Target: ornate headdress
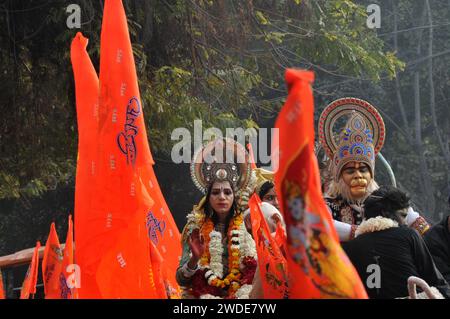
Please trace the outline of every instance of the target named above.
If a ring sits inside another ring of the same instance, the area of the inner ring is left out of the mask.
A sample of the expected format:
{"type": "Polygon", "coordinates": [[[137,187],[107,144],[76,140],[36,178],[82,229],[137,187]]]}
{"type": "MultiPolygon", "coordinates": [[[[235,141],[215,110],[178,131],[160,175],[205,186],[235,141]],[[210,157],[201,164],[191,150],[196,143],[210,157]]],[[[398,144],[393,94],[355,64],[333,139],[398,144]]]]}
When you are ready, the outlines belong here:
{"type": "Polygon", "coordinates": [[[374,176],[375,161],[375,157],[381,149],[384,143],[385,137],[385,127],[383,119],[376,109],[370,104],[363,100],[355,98],[343,98],[333,102],[326,107],[322,113],[319,120],[319,140],[327,155],[332,161],[333,172],[332,172],[334,180],[338,181],[342,168],[349,162],[356,161],[366,163],[371,170],[372,176],[374,176]],[[341,133],[337,142],[332,128],[341,117],[350,115],[350,118],[341,133]]]}
{"type": "Polygon", "coordinates": [[[250,180],[251,174],[251,168],[248,154],[244,147],[232,139],[228,138],[217,139],[206,144],[195,153],[191,166],[191,178],[198,189],[205,194],[210,184],[215,181],[229,181],[233,188],[238,191],[246,188],[250,180]]]}

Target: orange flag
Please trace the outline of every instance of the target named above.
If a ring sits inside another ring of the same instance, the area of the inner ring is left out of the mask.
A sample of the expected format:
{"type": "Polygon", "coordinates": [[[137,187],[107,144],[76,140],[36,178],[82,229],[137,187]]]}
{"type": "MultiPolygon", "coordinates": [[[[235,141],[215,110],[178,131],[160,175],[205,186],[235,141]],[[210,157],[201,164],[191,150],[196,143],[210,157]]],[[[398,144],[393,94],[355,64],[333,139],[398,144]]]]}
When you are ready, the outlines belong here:
{"type": "MultiPolygon", "coordinates": [[[[126,230],[120,233],[117,243],[103,256],[98,268],[97,277],[103,298],[166,298],[164,287],[156,286],[154,281],[157,279],[153,273],[151,250],[150,242],[146,225],[146,214],[139,212],[134,214],[134,218],[129,224],[126,230]]],[[[145,207],[150,207],[152,201],[144,189],[142,191],[144,200],[149,201],[142,208],[142,212],[145,212],[145,207]]]]}
{"type": "Polygon", "coordinates": [[[63,254],[63,258],[61,270],[59,278],[60,288],[60,299],[78,299],[77,287],[79,287],[81,283],[80,277],[80,269],[78,265],[74,265],[74,258],[73,235],[73,230],[72,217],[73,216],[69,215],[68,226],[68,230],[63,254]]]}
{"type": "Polygon", "coordinates": [[[249,143],[248,142],[247,147],[249,155],[250,163],[251,163],[251,167],[252,169],[256,169],[257,168],[252,147],[252,145],[253,144],[249,143]]]}
{"type": "Polygon", "coordinates": [[[312,72],[288,69],[285,76],[289,94],[287,100],[276,121],[276,132],[279,136],[274,139],[272,154],[278,154],[280,158],[273,156],[274,167],[276,168],[275,183],[280,204],[286,223],[287,231],[287,256],[290,279],[289,285],[291,298],[368,298],[363,285],[356,271],[341,247],[329,213],[326,207],[321,190],[318,165],[313,149],[314,145],[314,113],[312,87],[314,76],[312,72]],[[296,136],[295,140],[290,137],[294,132],[296,136]]]}
{"type": "Polygon", "coordinates": [[[152,285],[154,285],[154,289],[160,294],[156,297],[161,299],[164,298],[179,298],[179,292],[173,289],[170,285],[170,280],[167,274],[167,270],[165,267],[163,258],[156,247],[152,241],[150,241],[150,251],[152,263],[152,277],[153,275],[152,285]]]}
{"type": "Polygon", "coordinates": [[[288,288],[287,265],[286,260],[283,256],[279,247],[271,235],[270,231],[261,209],[261,201],[257,194],[253,194],[249,201],[249,205],[251,217],[253,238],[255,239],[256,247],[258,256],[259,274],[261,279],[263,290],[264,299],[282,299],[288,297],[288,288]]]}
{"type": "Polygon", "coordinates": [[[39,260],[39,249],[41,246],[40,242],[38,241],[34,250],[30,265],[27,271],[21,290],[20,299],[28,299],[30,294],[34,295],[36,292],[36,287],[38,274],[39,260]]]}
{"type": "Polygon", "coordinates": [[[0,299],[6,299],[4,289],[3,281],[3,277],[1,272],[1,268],[0,270],[0,299]]]}
{"type": "Polygon", "coordinates": [[[45,299],[60,299],[59,279],[63,258],[63,254],[60,245],[57,233],[56,234],[55,223],[52,223],[50,229],[49,235],[46,243],[42,263],[42,275],[44,287],[45,299]]]}
{"type": "MultiPolygon", "coordinates": [[[[180,298],[180,290],[175,277],[181,255],[181,235],[166,202],[161,190],[156,176],[152,167],[148,167],[146,171],[142,174],[144,180],[148,180],[148,191],[151,195],[154,202],[151,210],[146,212],[146,222],[148,238],[152,241],[152,246],[157,250],[157,254],[162,259],[164,279],[167,294],[170,299],[175,299],[180,298]]],[[[153,257],[156,252],[153,252],[152,255],[153,257]]]]}
{"type": "Polygon", "coordinates": [[[77,263],[83,271],[81,273],[81,280],[84,284],[79,290],[79,298],[100,298],[101,296],[97,286],[95,274],[97,256],[91,254],[90,247],[96,224],[91,222],[90,218],[92,202],[95,198],[94,186],[98,173],[97,151],[99,112],[99,82],[97,74],[86,50],[88,40],[79,31],[71,43],[71,58],[75,82],[76,104],[78,124],[78,151],[75,196],[75,239],[78,247],[75,253],[77,263]]]}
{"type": "Polygon", "coordinates": [[[274,240],[278,246],[279,247],[283,250],[285,250],[286,242],[286,234],[282,224],[281,221],[277,221],[277,223],[274,240]]]}
{"type": "Polygon", "coordinates": [[[148,274],[152,265],[149,241],[151,240],[164,260],[164,266],[169,274],[168,283],[170,290],[179,291],[175,278],[175,271],[178,265],[178,259],[181,254],[180,235],[172,216],[166,204],[153,171],[153,161],[147,138],[133,55],[124,8],[121,0],[105,0],[101,39],[99,131],[98,155],[97,160],[98,168],[95,183],[96,196],[92,204],[89,216],[89,223],[92,230],[89,234],[91,241],[83,250],[92,265],[98,265],[96,270],[98,287],[103,297],[114,298],[154,298],[158,293],[151,293],[146,288],[149,281],[145,281],[139,286],[140,274],[148,274]],[[132,232],[142,231],[142,222],[144,218],[146,238],[132,232]],[[132,242],[129,238],[140,239],[140,243],[132,242]],[[150,256],[144,260],[141,256],[150,256]]]}

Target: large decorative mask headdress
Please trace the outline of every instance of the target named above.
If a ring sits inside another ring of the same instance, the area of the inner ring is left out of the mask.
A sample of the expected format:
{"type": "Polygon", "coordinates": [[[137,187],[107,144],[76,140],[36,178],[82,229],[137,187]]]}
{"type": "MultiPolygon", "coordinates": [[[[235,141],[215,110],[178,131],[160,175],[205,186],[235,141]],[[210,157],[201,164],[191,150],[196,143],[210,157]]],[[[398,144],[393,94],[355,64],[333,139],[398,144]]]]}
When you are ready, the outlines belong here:
{"type": "Polygon", "coordinates": [[[246,188],[250,180],[251,174],[251,167],[248,154],[244,146],[229,138],[221,138],[208,143],[198,150],[194,156],[191,166],[191,177],[195,185],[202,193],[206,194],[208,188],[213,181],[229,181],[233,188],[238,192],[246,188]]]}
{"type": "Polygon", "coordinates": [[[332,175],[335,181],[338,181],[343,167],[348,163],[354,161],[366,163],[369,167],[373,178],[374,174],[375,164],[375,157],[381,149],[384,143],[385,137],[385,127],[383,119],[376,109],[370,104],[363,100],[355,98],[343,98],[335,101],[328,105],[321,114],[319,121],[319,140],[327,155],[332,161],[332,175]],[[332,131],[337,121],[345,116],[350,116],[344,128],[341,132],[337,141],[336,134],[332,131]]]}

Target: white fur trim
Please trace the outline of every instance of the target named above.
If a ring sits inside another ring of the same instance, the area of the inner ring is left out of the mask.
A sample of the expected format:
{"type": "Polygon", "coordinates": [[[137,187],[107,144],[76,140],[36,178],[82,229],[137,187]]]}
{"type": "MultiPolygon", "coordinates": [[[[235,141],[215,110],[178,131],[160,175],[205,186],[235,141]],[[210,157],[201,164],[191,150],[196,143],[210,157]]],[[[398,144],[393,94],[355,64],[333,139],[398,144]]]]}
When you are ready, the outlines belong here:
{"type": "Polygon", "coordinates": [[[371,218],[362,222],[358,227],[355,233],[355,237],[357,237],[362,234],[367,233],[379,231],[395,227],[398,227],[398,223],[395,221],[391,219],[380,216],[378,216],[374,218],[371,218]]]}

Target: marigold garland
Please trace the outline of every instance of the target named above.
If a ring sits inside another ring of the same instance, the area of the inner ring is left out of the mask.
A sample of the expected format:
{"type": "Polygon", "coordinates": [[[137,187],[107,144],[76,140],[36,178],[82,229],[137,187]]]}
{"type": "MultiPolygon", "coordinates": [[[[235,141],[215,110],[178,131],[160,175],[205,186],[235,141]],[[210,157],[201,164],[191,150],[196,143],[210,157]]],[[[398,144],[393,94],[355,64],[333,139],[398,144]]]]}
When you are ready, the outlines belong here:
{"type": "Polygon", "coordinates": [[[221,288],[229,287],[229,295],[233,296],[237,290],[241,287],[240,280],[242,276],[241,272],[239,268],[241,254],[239,248],[240,240],[239,236],[240,232],[240,228],[243,222],[242,214],[238,214],[233,217],[228,233],[229,271],[227,275],[224,279],[219,278],[220,276],[210,269],[211,256],[210,253],[211,234],[214,230],[214,224],[210,218],[203,224],[201,233],[205,242],[205,250],[199,262],[201,267],[205,269],[205,277],[209,285],[214,287],[221,288]]]}

